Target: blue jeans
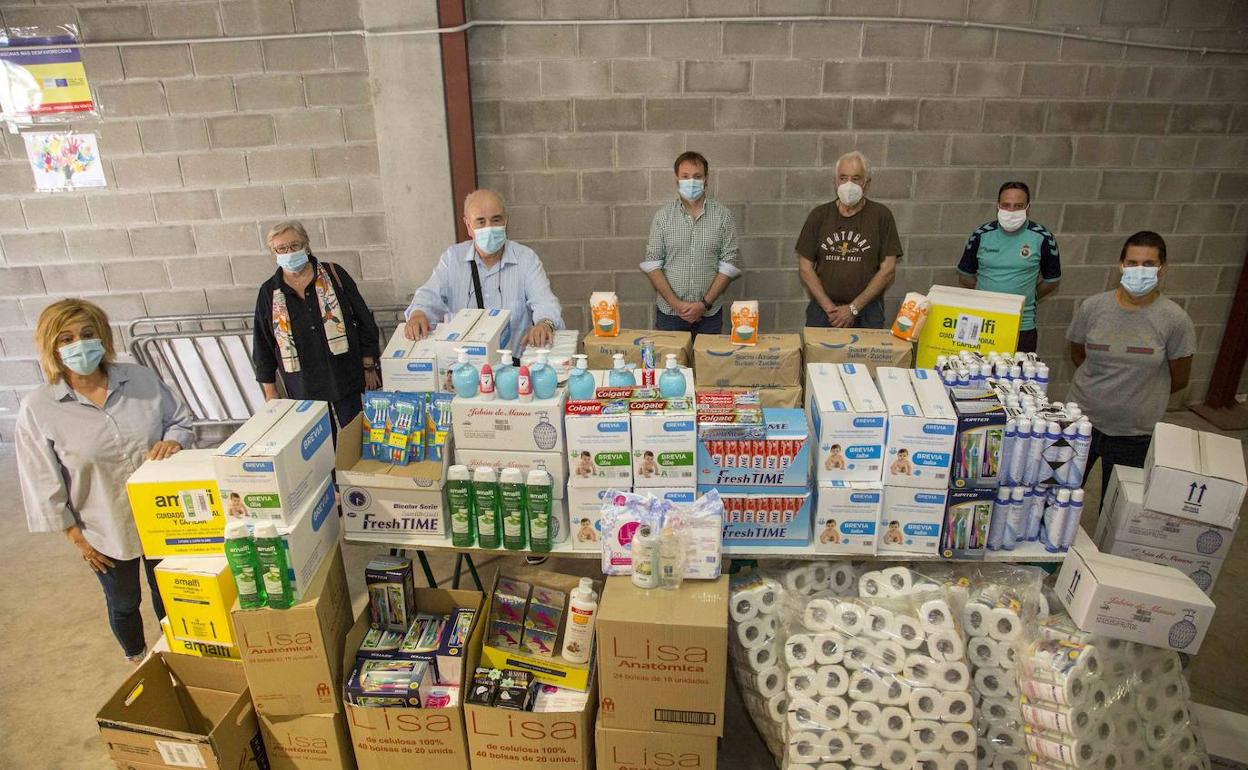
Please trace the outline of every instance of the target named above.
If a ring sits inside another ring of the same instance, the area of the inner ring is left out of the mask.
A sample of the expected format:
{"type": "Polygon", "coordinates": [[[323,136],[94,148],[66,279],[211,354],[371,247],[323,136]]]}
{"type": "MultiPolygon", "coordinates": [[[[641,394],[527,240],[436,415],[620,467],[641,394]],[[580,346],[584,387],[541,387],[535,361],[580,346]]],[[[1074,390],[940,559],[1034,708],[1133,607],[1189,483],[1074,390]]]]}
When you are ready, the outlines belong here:
{"type": "MultiPolygon", "coordinates": [[[[102,573],[96,573],[105,595],[110,626],[125,655],[132,656],[142,654],[146,648],[143,624],[140,613],[141,599],[141,586],[139,574],[139,558],[128,560],[113,560],[115,566],[102,573]]],[[[165,616],[165,610],[158,591],[154,570],[161,560],[152,560],[142,557],[154,612],[158,621],[165,616]]]]}
{"type": "MultiPolygon", "coordinates": [[[[883,303],[882,299],[878,298],[861,309],[859,315],[854,320],[852,327],[880,329],[886,328],[883,303]]],[[[806,310],[806,326],[818,328],[832,328],[827,315],[817,303],[810,301],[806,310]]]]}
{"type": "Polygon", "coordinates": [[[689,331],[695,336],[699,334],[713,334],[717,335],[722,333],[722,327],[723,313],[722,308],[712,315],[705,315],[695,324],[691,324],[678,316],[667,314],[655,307],[655,321],[654,326],[656,330],[665,331],[689,331]]]}

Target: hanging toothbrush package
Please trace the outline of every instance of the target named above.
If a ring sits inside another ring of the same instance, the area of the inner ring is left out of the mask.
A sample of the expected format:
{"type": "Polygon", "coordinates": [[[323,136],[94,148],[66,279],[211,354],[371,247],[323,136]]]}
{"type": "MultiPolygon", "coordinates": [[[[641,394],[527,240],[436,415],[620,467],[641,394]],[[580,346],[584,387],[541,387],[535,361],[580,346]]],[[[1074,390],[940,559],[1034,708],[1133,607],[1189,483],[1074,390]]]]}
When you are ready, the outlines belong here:
{"type": "Polygon", "coordinates": [[[961,559],[983,559],[986,551],[996,492],[990,489],[951,489],[947,496],[945,517],[942,530],[940,552],[944,558],[961,559]]]}

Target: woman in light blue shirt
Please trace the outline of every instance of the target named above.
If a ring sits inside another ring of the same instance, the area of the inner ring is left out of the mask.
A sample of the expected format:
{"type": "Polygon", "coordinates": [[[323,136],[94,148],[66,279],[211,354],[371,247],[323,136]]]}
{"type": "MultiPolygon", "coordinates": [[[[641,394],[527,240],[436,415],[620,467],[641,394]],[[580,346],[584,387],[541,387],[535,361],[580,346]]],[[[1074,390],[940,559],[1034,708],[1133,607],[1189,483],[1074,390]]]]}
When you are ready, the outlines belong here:
{"type": "MultiPolygon", "coordinates": [[[[146,648],[140,611],[141,595],[139,568],[143,554],[127,496],[126,481],[146,459],[164,459],[192,444],[191,413],[150,368],[115,362],[115,346],[106,314],[96,305],[79,299],[64,299],[49,306],[40,314],[35,334],[41,368],[47,382],[27,395],[20,406],[16,427],[18,472],[29,529],[33,532],[63,532],[97,576],[104,591],[111,628],[128,660],[142,661],[146,648]]],[[[165,616],[154,578],[155,561],[143,559],[157,619],[165,616]]]]}

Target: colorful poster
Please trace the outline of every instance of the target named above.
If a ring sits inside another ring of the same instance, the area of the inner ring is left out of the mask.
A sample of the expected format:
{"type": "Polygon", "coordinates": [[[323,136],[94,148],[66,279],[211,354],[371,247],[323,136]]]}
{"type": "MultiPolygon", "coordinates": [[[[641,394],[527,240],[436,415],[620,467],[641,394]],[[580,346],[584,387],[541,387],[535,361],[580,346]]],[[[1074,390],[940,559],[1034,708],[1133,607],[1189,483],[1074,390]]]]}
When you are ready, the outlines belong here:
{"type": "Polygon", "coordinates": [[[23,134],[28,157],[34,174],[35,190],[40,191],[63,191],[87,188],[106,187],[106,182],[99,154],[96,133],[85,133],[60,132],[56,133],[31,133],[23,134]]]}
{"type": "Polygon", "coordinates": [[[23,121],[62,117],[78,113],[93,113],[95,108],[79,49],[71,45],[33,50],[4,50],[9,47],[71,43],[75,40],[72,36],[35,38],[0,38],[0,112],[5,119],[23,121]]]}

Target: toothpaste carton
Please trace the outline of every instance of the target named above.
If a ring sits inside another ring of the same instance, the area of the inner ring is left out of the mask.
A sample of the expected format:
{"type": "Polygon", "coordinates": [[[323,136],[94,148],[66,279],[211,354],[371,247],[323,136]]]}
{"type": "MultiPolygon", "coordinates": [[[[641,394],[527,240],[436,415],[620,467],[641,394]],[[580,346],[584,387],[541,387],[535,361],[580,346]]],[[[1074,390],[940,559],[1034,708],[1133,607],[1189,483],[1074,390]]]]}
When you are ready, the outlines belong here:
{"type": "Polygon", "coordinates": [[[878,553],[907,553],[935,555],[939,552],[940,538],[947,501],[947,490],[926,489],[885,484],[878,545],[878,553]]]}
{"type": "Polygon", "coordinates": [[[696,484],[695,460],[697,444],[696,422],[691,399],[632,403],[630,407],[633,485],[638,488],[655,487],[690,486],[696,484]]]}
{"type": "Polygon", "coordinates": [[[834,482],[821,482],[816,489],[816,502],[812,543],[816,552],[851,555],[876,553],[883,492],[882,485],[877,482],[834,482]]]}
{"type": "Polygon", "coordinates": [[[601,487],[586,487],[574,486],[570,481],[567,490],[567,501],[569,520],[570,538],[573,550],[601,551],[602,532],[601,521],[601,506],[613,490],[601,487]]]}
{"type": "Polygon", "coordinates": [[[806,394],[812,435],[817,441],[814,460],[816,477],[820,483],[836,481],[880,481],[883,471],[883,452],[887,430],[886,407],[866,368],[856,364],[828,364],[816,363],[807,365],[806,394]]]}
{"type": "Polygon", "coordinates": [[[410,393],[431,392],[441,391],[445,380],[439,376],[437,351],[434,341],[429,338],[417,341],[406,339],[405,327],[401,325],[395,331],[384,350],[380,361],[383,380],[387,388],[393,391],[410,393]]]}
{"type": "Polygon", "coordinates": [[[699,496],[717,488],[724,505],[723,545],[725,553],[757,547],[792,547],[809,545],[811,538],[812,510],[812,496],[809,489],[797,487],[770,487],[715,485],[703,485],[698,488],[699,496]]]}
{"type": "Polygon", "coordinates": [[[567,438],[568,476],[569,487],[602,487],[631,488],[633,481],[631,425],[628,404],[622,401],[613,402],[585,401],[567,403],[564,421],[567,438]]]}
{"type": "Polygon", "coordinates": [[[949,486],[952,455],[957,425],[957,418],[940,379],[933,370],[907,370],[882,366],[876,372],[881,392],[888,408],[889,424],[884,460],[884,484],[891,485],[943,489],[949,486]]]}

